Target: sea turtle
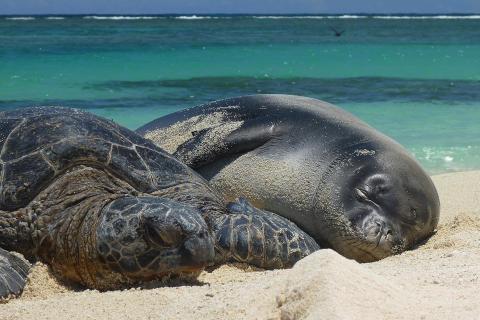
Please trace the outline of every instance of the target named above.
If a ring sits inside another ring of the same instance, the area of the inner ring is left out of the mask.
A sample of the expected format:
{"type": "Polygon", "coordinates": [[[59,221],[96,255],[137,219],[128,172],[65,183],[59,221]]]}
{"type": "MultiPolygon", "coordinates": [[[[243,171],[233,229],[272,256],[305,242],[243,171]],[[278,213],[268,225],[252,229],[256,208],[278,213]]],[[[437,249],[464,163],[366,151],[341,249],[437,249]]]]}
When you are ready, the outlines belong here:
{"type": "Polygon", "coordinates": [[[0,112],[0,298],[18,295],[24,287],[31,261],[40,260],[48,264],[60,276],[88,287],[104,290],[119,288],[174,273],[195,272],[207,265],[232,260],[246,262],[267,268],[291,266],[295,261],[319,248],[316,242],[288,220],[264,211],[257,210],[244,200],[226,203],[221,195],[194,171],[146,139],[112,122],[89,113],[73,109],[54,107],[39,107],[0,112]]]}
{"type": "Polygon", "coordinates": [[[346,111],[325,102],[307,97],[284,95],[252,95],[216,101],[164,116],[141,127],[137,131],[171,153],[201,174],[228,199],[244,196],[256,207],[273,212],[291,220],[311,236],[323,247],[333,248],[344,256],[363,262],[374,261],[411,248],[432,234],[439,220],[439,198],[432,181],[416,160],[399,144],[346,111]]]}

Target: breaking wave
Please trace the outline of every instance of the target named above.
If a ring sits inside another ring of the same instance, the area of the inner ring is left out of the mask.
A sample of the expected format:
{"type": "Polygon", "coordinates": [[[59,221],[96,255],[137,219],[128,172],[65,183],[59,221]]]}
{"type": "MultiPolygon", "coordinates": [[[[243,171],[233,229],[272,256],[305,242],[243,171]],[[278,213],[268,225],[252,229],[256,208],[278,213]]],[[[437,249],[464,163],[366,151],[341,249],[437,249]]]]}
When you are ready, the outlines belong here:
{"type": "Polygon", "coordinates": [[[8,18],[4,18],[7,20],[35,20],[35,17],[6,17],[8,18]]]}
{"type": "MultiPolygon", "coordinates": [[[[82,19],[105,20],[142,20],[165,19],[192,20],[225,19],[378,19],[407,20],[411,19],[416,20],[439,19],[448,20],[455,20],[480,19],[480,15],[476,14],[477,15],[373,15],[351,14],[346,14],[342,15],[207,15],[183,15],[179,16],[157,15],[133,16],[127,15],[116,16],[104,15],[95,15],[83,16],[82,19]]],[[[13,16],[4,18],[8,20],[35,20],[35,16],[13,16]]],[[[43,19],[52,20],[63,20],[68,17],[54,16],[48,16],[43,19]]]]}
{"type": "Polygon", "coordinates": [[[156,16],[86,16],[82,18],[85,19],[104,20],[145,20],[160,19],[164,17],[156,16]]]}
{"type": "Polygon", "coordinates": [[[232,17],[225,16],[219,17],[221,16],[202,16],[192,15],[190,16],[178,16],[174,17],[175,19],[188,20],[195,20],[212,19],[229,19],[232,17]]]}
{"type": "Polygon", "coordinates": [[[370,16],[364,15],[334,15],[326,16],[322,15],[308,16],[270,16],[266,15],[268,16],[252,16],[252,18],[257,19],[354,19],[363,18],[367,18],[370,16]]]}
{"type": "Polygon", "coordinates": [[[371,18],[380,19],[480,19],[480,15],[441,15],[429,16],[431,15],[425,16],[407,16],[399,15],[397,16],[374,16],[371,18]]]}

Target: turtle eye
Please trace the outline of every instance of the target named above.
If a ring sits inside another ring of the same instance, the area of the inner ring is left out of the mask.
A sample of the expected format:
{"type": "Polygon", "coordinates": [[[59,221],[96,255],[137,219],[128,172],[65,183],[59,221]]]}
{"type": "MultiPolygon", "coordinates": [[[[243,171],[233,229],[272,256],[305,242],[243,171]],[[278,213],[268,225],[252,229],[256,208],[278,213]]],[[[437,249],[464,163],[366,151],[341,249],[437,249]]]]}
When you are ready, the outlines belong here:
{"type": "Polygon", "coordinates": [[[368,195],[366,191],[362,189],[358,188],[355,188],[355,197],[360,201],[368,201],[368,195]]]}
{"type": "Polygon", "coordinates": [[[145,227],[145,234],[148,241],[160,247],[172,247],[178,244],[181,240],[179,235],[179,231],[175,228],[165,228],[163,229],[157,228],[154,224],[146,222],[145,227]]]}

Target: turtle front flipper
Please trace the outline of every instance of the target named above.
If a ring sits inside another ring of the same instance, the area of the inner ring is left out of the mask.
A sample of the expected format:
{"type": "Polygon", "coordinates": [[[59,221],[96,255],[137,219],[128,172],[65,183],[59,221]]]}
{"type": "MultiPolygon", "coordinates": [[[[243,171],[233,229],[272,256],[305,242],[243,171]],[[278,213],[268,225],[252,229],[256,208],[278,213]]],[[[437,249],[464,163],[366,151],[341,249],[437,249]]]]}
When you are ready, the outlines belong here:
{"type": "Polygon", "coordinates": [[[18,255],[0,248],[0,301],[11,297],[20,295],[24,289],[29,271],[31,267],[30,263],[26,260],[18,255]]]}
{"type": "Polygon", "coordinates": [[[214,226],[214,233],[216,240],[217,260],[226,260],[242,262],[268,269],[279,268],[287,268],[292,266],[300,259],[320,249],[315,240],[290,221],[273,213],[255,208],[244,199],[240,199],[227,205],[229,214],[219,217],[214,226]]]}

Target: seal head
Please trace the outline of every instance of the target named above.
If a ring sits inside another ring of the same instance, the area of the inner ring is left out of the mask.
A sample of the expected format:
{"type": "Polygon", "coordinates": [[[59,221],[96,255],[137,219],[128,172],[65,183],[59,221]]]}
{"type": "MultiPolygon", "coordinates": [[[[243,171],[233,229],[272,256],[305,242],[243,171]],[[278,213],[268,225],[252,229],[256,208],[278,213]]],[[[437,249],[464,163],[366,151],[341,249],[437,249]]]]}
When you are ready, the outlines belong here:
{"type": "Polygon", "coordinates": [[[392,145],[387,149],[370,145],[345,152],[346,156],[338,158],[331,164],[331,168],[323,178],[323,191],[317,193],[314,211],[330,212],[330,215],[319,215],[330,218],[318,220],[319,228],[323,229],[329,226],[330,232],[320,233],[327,236],[323,239],[330,246],[345,256],[363,262],[374,261],[410,249],[417,243],[432,234],[438,222],[440,204],[438,195],[432,181],[416,162],[407,154],[398,150],[392,151],[392,145]],[[332,212],[336,213],[332,219],[332,212]],[[399,157],[404,158],[400,162],[399,157]]]}

